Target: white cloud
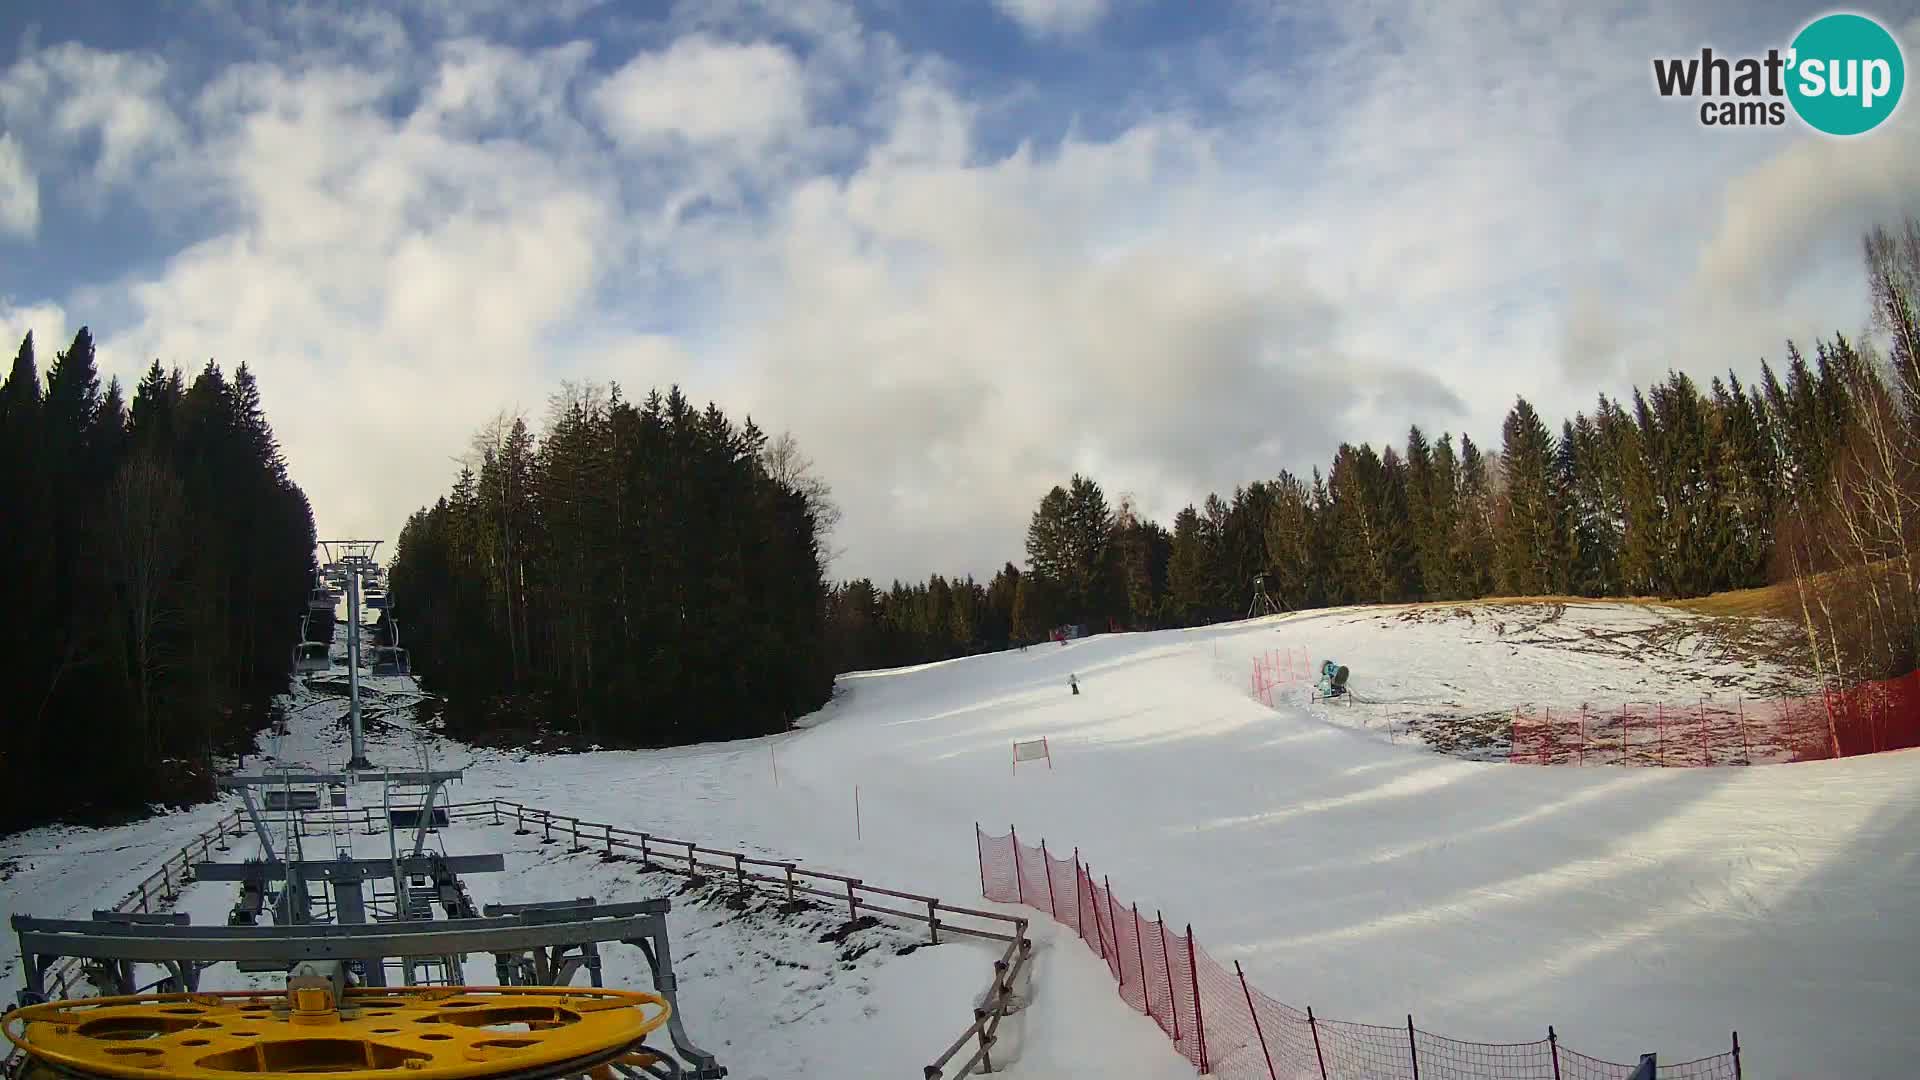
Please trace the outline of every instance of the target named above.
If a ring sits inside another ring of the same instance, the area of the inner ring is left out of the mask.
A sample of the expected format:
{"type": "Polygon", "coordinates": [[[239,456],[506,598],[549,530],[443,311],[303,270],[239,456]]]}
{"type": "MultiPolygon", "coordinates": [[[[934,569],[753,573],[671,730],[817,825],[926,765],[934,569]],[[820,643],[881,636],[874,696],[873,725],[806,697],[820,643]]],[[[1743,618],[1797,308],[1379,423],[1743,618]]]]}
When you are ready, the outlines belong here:
{"type": "Polygon", "coordinates": [[[18,142],[8,133],[0,132],[0,233],[11,233],[29,240],[35,235],[40,219],[40,208],[38,179],[30,167],[18,142]]]}
{"type": "Polygon", "coordinates": [[[152,55],[106,52],[70,42],[37,50],[0,75],[0,113],[12,129],[37,131],[65,150],[85,150],[91,158],[96,199],[107,187],[130,184],[141,167],[180,148],[185,131],[162,94],[168,74],[165,62],[152,55]]]}
{"type": "Polygon", "coordinates": [[[102,344],[111,364],[142,367],[152,357],[193,370],[209,356],[230,369],[245,360],[260,377],[264,403],[324,529],[394,536],[406,513],[437,495],[473,427],[501,406],[537,406],[551,388],[546,367],[561,354],[550,342],[588,314],[588,300],[605,270],[618,225],[605,173],[518,139],[473,139],[470,126],[509,119],[538,128],[546,114],[539,73],[568,72],[578,61],[571,50],[525,54],[454,48],[441,57],[414,112],[391,118],[370,107],[401,85],[394,75],[327,67],[296,73],[273,67],[236,68],[200,95],[196,114],[207,139],[195,155],[202,179],[237,224],[173,256],[162,272],[126,291],[134,323],[102,344]],[[508,78],[473,90],[474,65],[490,65],[508,78]]]}
{"type": "Polygon", "coordinates": [[[45,302],[22,305],[0,296],[0,380],[4,380],[23,340],[30,331],[33,335],[36,366],[43,381],[56,354],[71,343],[77,327],[70,327],[67,314],[59,305],[45,302]]]}
{"type": "Polygon", "coordinates": [[[698,34],[680,39],[663,51],[638,55],[603,82],[591,95],[611,136],[625,146],[656,150],[663,140],[683,140],[697,149],[718,146],[752,152],[805,125],[807,110],[802,67],[787,49],[770,43],[732,44],[698,34]]]}
{"type": "MultiPolygon", "coordinates": [[[[248,364],[324,531],[387,535],[446,488],[470,432],[501,407],[538,414],[560,379],[618,380],[632,397],[669,382],[802,440],[846,505],[838,572],[882,577],[990,571],[1019,552],[1035,500],[1077,468],[1166,521],[1181,505],[1279,471],[1323,466],[1338,442],[1401,440],[1410,421],[1496,445],[1500,416],[1522,392],[1552,420],[1678,365],[1703,377],[1863,319],[1857,229],[1906,207],[1920,173],[1911,109],[1891,131],[1841,145],[1780,130],[1714,134],[1651,92],[1643,64],[1733,25],[1725,12],[1656,7],[1625,18],[1578,4],[1483,0],[1460,9],[1399,0],[1272,8],[1270,62],[1221,66],[1231,48],[1202,52],[1189,77],[1232,110],[1161,109],[1148,83],[1121,106],[1088,98],[1052,103],[1099,134],[1005,146],[1006,101],[1046,104],[1046,89],[1011,78],[979,79],[872,30],[837,1],[686,3],[661,27],[609,37],[571,28],[530,48],[500,37],[503,16],[422,0],[408,22],[296,9],[294,37],[339,43],[294,58],[270,48],[194,87],[156,60],[110,54],[39,55],[0,76],[0,107],[46,192],[69,177],[160,177],[155,214],[203,229],[156,269],[101,268],[99,279],[29,317],[116,313],[102,355],[126,379],[150,362],[248,364]],[[83,65],[114,91],[60,120],[55,100],[83,65]],[[151,114],[122,100],[139,87],[151,114]]],[[[1025,6],[1036,33],[1091,28],[1105,5],[1025,6]]]]}
{"type": "Polygon", "coordinates": [[[1004,15],[1018,23],[1027,33],[1038,36],[1079,34],[1089,29],[1106,16],[1112,0],[993,0],[1004,15]]]}
{"type": "Polygon", "coordinates": [[[1134,489],[1163,520],[1188,499],[1271,474],[1282,461],[1319,459],[1336,443],[1343,416],[1371,405],[1372,392],[1351,393],[1345,379],[1432,391],[1402,359],[1352,354],[1339,342],[1337,314],[1298,269],[1299,253],[1282,248],[1251,259],[1221,243],[1238,224],[1209,218],[1226,178],[1209,181],[1215,139],[1178,124],[1146,125],[1111,143],[1073,143],[1045,157],[1024,150],[996,163],[968,164],[967,108],[923,86],[897,134],[844,184],[819,182],[796,192],[771,239],[782,262],[782,304],[762,328],[734,392],[761,414],[792,428],[838,485],[848,505],[848,569],[903,575],[939,568],[991,572],[995,552],[1014,558],[1035,499],[1076,469],[1093,472],[1114,491],[1134,489]],[[1116,242],[1115,223],[1150,221],[1142,237],[1116,242]]]}

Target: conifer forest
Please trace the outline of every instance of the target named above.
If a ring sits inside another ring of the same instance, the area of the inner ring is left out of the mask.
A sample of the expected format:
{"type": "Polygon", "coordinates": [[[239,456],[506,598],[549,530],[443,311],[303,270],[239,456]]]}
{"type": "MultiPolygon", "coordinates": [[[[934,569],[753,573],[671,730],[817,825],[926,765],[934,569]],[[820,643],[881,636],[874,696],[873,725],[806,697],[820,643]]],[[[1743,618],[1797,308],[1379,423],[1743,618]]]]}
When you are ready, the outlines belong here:
{"type": "Polygon", "coordinates": [[[116,378],[101,382],[91,333],[85,328],[41,371],[33,335],[22,340],[0,392],[0,532],[9,563],[0,635],[0,692],[7,730],[0,751],[0,829],[27,823],[21,817],[33,811],[98,821],[156,804],[211,798],[215,756],[245,752],[268,719],[269,700],[286,689],[312,576],[315,527],[306,496],[291,482],[260,402],[260,388],[244,362],[228,374],[210,361],[192,378],[154,363],[129,397],[116,378]],[[87,784],[59,763],[87,762],[87,784]]]}

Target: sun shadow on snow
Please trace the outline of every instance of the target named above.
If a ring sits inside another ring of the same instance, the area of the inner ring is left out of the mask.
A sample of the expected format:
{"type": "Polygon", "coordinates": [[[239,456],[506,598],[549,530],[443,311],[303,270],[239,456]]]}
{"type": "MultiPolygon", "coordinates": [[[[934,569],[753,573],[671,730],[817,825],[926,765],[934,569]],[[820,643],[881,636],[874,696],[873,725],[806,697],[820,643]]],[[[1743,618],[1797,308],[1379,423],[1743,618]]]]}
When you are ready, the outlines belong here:
{"type": "MultiPolygon", "coordinates": [[[[1618,918],[1541,955],[1534,963],[1474,973],[1450,986],[1454,1002],[1502,1013],[1575,993],[1597,1006],[1581,1026],[1626,1046],[1661,1046],[1675,1059],[1725,1050],[1724,1032],[1739,1029],[1748,1053],[1749,1076],[1905,1076],[1920,1044],[1909,1023],[1920,1002],[1912,972],[1920,968],[1920,948],[1910,931],[1920,885],[1920,867],[1910,842],[1920,824],[1920,770],[1892,770],[1895,780],[1864,783],[1845,770],[1830,775],[1850,790],[1829,796],[1826,783],[1788,793],[1778,819],[1755,823],[1747,803],[1716,806],[1706,799],[1678,817],[1669,837],[1644,837],[1643,866],[1608,883],[1639,903],[1622,905],[1618,918]],[[1814,986],[1830,991],[1817,1008],[1808,995],[1814,986]]],[[[1773,783],[1761,768],[1734,783],[1773,783]]]]}
{"type": "MultiPolygon", "coordinates": [[[[1621,1055],[1656,1045],[1684,1057],[1725,1049],[1720,1032],[1799,1015],[1808,1042],[1831,1045],[1796,988],[1819,968],[1851,963],[1891,984],[1893,997],[1868,991],[1869,1010],[1888,1019],[1917,1003],[1911,974],[1920,958],[1903,918],[1875,910],[1876,898],[1914,896],[1920,885],[1910,848],[1920,791],[1866,793],[1851,812],[1789,825],[1755,820],[1753,793],[1728,789],[1780,781],[1755,770],[1530,770],[1574,789],[1509,819],[1460,805],[1471,785],[1454,785],[1424,811],[1439,828],[1438,836],[1394,845],[1394,820],[1320,821],[1311,847],[1352,854],[1297,862],[1277,859],[1235,883],[1265,901],[1210,917],[1204,937],[1220,959],[1241,959],[1267,992],[1332,1016],[1378,1021],[1413,1010],[1428,1028],[1479,1039],[1530,1038],[1551,1021],[1585,1051],[1621,1055]],[[1869,862],[1867,880],[1843,849],[1861,846],[1910,856],[1869,862]],[[1831,943],[1836,920],[1853,944],[1837,961],[1831,943]]],[[[1862,1019],[1854,1045],[1874,1046],[1872,1026],[1862,1019]]],[[[1869,1068],[1822,1075],[1894,1075],[1869,1068]]]]}
{"type": "Polygon", "coordinates": [[[1321,752],[1299,756],[1262,753],[1258,733],[1246,729],[1187,740],[1180,762],[1155,763],[1156,785],[1137,775],[1103,776],[1104,785],[1157,794],[1128,808],[1153,838],[1124,850],[1098,849],[1097,861],[1126,899],[1177,909],[1190,916],[1218,958],[1243,957],[1262,969],[1284,968],[1287,978],[1262,981],[1267,992],[1298,1003],[1303,986],[1316,999],[1368,1007],[1354,1019],[1383,1019],[1475,971],[1491,957],[1522,965],[1539,957],[1517,952],[1504,927],[1543,920],[1558,941],[1594,933],[1603,941],[1635,907],[1596,922],[1582,896],[1630,897],[1649,874],[1660,874],[1664,860],[1634,854],[1634,838],[1659,835],[1662,823],[1711,795],[1726,779],[1709,770],[1621,776],[1627,770],[1547,770],[1471,763],[1371,744],[1355,735],[1307,740],[1321,752]],[[1405,960],[1404,971],[1354,978],[1352,953],[1383,948],[1405,960]],[[1336,758],[1369,751],[1390,755],[1386,760],[1324,768],[1310,757],[1336,758]],[[1218,865],[1232,880],[1231,896],[1209,887],[1204,867],[1218,865]],[[1241,775],[1250,760],[1273,766],[1268,778],[1241,775]],[[1479,960],[1462,968],[1457,948],[1464,937],[1479,960]],[[1206,762],[1239,764],[1210,776],[1206,762]],[[1437,933],[1444,943],[1431,953],[1422,942],[1437,933]],[[1192,876],[1168,876],[1173,866],[1193,868],[1192,876]]]}

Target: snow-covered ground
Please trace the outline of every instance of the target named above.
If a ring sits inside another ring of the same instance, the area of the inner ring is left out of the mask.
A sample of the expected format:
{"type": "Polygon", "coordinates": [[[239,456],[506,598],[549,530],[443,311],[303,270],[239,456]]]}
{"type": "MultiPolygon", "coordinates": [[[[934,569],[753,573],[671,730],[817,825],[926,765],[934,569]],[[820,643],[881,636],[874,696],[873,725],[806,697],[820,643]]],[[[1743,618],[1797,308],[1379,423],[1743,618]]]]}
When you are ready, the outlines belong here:
{"type": "MultiPolygon", "coordinates": [[[[1462,756],[1504,759],[1515,707],[1571,716],[1587,705],[1596,717],[1628,706],[1647,712],[1657,702],[1669,710],[1749,704],[1757,720],[1769,700],[1808,692],[1810,681],[1792,659],[1806,652],[1791,626],[1772,620],[1702,617],[1674,608],[1643,604],[1534,602],[1524,601],[1325,609],[1286,617],[1276,623],[1278,643],[1306,647],[1312,656],[1308,678],[1317,678],[1319,662],[1328,659],[1349,666],[1351,696],[1316,714],[1332,722],[1418,742],[1462,756]]],[[[1276,702],[1306,703],[1310,690],[1279,688],[1268,695],[1276,702]]],[[[1251,666],[1244,656],[1222,653],[1244,682],[1251,666]]]]}
{"type": "MultiPolygon", "coordinates": [[[[466,767],[454,799],[500,797],[679,837],[765,852],[966,904],[979,895],[973,824],[1079,852],[1122,898],[1192,925],[1201,944],[1274,997],[1334,1018],[1395,1025],[1410,1011],[1422,1029],[1468,1040],[1530,1041],[1553,1023],[1564,1046],[1623,1062],[1651,1049],[1674,1061],[1720,1052],[1739,1029],[1747,1077],[1906,1077],[1920,1058],[1920,936],[1911,931],[1920,910],[1920,752],[1755,768],[1532,767],[1464,760],[1428,750],[1385,705],[1266,708],[1249,695],[1251,657],[1292,645],[1348,665],[1360,698],[1476,713],[1529,704],[1773,692],[1793,686],[1794,673],[1736,645],[1723,624],[1636,604],[1318,611],[1195,630],[1116,635],[842,678],[836,700],[796,731],[765,739],[666,750],[556,756],[471,749],[395,726],[373,736],[373,759],[410,767],[424,744],[435,767],[466,767]],[[1054,761],[1010,766],[1012,740],[1047,736],[1054,761]]],[[[986,952],[970,947],[868,952],[849,970],[825,963],[830,947],[792,927],[763,936],[742,920],[676,896],[675,946],[696,965],[685,1002],[694,1037],[743,1063],[736,1076],[785,1071],[896,1075],[925,1063],[960,1027],[985,981],[986,952]],[[809,966],[805,973],[753,957],[790,949],[809,966]],[[892,1068],[868,1055],[880,1030],[903,1032],[880,1040],[892,1068]]],[[[1032,1006],[1019,1017],[1017,1075],[1191,1076],[1150,1020],[1121,1005],[1102,961],[1041,918],[1032,1006]]],[[[0,885],[0,909],[58,916],[112,903],[174,844],[218,815],[210,808],[111,831],[30,833],[0,843],[15,876],[0,885]]],[[[610,900],[675,886],[488,828],[446,831],[447,850],[507,850],[510,873],[472,878],[477,897],[588,894],[610,900]]],[[[306,764],[344,761],[345,734],[321,722],[332,711],[302,687],[274,758],[306,764]]],[[[194,922],[218,920],[232,896],[214,889],[194,922]]],[[[376,690],[404,694],[409,680],[369,680],[376,690]]]]}

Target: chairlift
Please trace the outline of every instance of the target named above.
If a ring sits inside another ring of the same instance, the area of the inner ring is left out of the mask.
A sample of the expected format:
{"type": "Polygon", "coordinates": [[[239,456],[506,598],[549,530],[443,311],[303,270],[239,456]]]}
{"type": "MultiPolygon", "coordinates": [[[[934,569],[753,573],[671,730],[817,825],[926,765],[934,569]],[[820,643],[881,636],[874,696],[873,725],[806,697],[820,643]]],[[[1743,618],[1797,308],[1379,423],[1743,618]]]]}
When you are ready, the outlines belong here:
{"type": "Polygon", "coordinates": [[[320,642],[303,641],[294,649],[294,665],[296,670],[302,674],[325,672],[331,667],[328,644],[320,642]]]}
{"type": "Polygon", "coordinates": [[[377,589],[368,591],[365,597],[365,605],[372,610],[386,610],[389,605],[389,598],[386,592],[377,589]]]}
{"type": "Polygon", "coordinates": [[[403,676],[410,675],[410,664],[406,649],[389,646],[382,646],[374,650],[370,674],[377,676],[403,676]]]}
{"type": "Polygon", "coordinates": [[[333,592],[323,586],[311,591],[308,605],[310,610],[315,611],[329,612],[334,611],[337,603],[337,598],[333,592]]]}

